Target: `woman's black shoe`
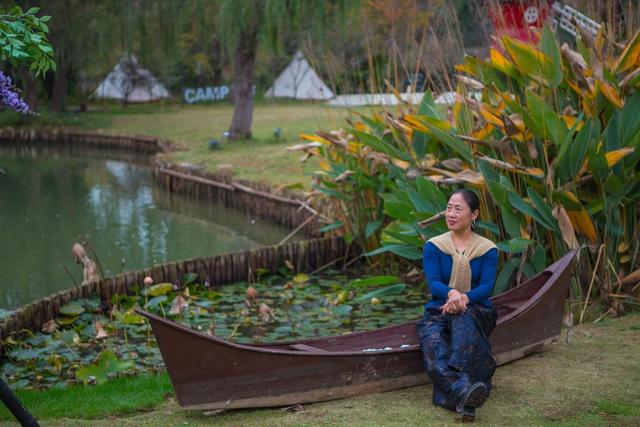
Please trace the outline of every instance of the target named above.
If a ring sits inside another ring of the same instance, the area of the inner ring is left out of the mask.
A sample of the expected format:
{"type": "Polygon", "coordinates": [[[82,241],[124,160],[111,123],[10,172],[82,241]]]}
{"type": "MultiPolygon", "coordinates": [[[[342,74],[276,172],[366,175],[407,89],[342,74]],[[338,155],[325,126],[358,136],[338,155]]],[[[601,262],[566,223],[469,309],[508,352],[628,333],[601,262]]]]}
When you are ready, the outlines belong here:
{"type": "Polygon", "coordinates": [[[487,396],[487,386],[482,382],[477,382],[469,387],[467,391],[463,393],[456,407],[456,411],[463,416],[463,421],[467,413],[475,415],[475,408],[478,408],[482,406],[486,400],[487,396]]]}

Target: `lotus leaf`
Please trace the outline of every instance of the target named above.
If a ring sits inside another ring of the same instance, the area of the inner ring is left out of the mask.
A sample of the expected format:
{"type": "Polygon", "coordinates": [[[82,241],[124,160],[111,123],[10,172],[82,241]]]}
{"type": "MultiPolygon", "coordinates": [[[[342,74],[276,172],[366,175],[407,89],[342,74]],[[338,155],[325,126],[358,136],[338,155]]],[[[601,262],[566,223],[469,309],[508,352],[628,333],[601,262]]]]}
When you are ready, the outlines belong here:
{"type": "Polygon", "coordinates": [[[299,283],[305,283],[309,282],[309,277],[308,275],[303,273],[300,273],[293,277],[294,282],[299,283]]]}
{"type": "Polygon", "coordinates": [[[147,288],[143,291],[144,295],[156,297],[157,296],[165,295],[173,290],[173,284],[169,283],[160,283],[147,288]]]}
{"type": "Polygon", "coordinates": [[[78,316],[83,313],[84,313],[85,310],[81,305],[77,304],[69,304],[62,306],[59,311],[62,315],[73,317],[74,316],[78,316]]]}

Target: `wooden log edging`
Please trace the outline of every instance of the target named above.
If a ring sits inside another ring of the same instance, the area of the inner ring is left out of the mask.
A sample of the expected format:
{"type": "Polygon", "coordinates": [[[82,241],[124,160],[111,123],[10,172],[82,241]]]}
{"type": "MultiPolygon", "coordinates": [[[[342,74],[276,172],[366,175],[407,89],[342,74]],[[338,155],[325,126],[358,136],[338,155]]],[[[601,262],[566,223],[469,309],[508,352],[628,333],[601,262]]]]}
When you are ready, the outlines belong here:
{"type": "Polygon", "coordinates": [[[73,300],[92,296],[98,294],[103,301],[110,301],[112,295],[118,293],[123,294],[131,292],[135,285],[142,286],[144,276],[151,276],[156,283],[170,282],[178,286],[182,285],[183,277],[188,273],[196,273],[200,282],[208,281],[212,287],[242,281],[249,281],[255,275],[255,271],[259,268],[267,269],[273,273],[287,261],[292,262],[297,272],[310,272],[324,266],[337,259],[344,257],[346,253],[346,245],[343,237],[335,236],[294,242],[278,246],[269,246],[245,251],[216,255],[211,257],[197,258],[159,265],[144,269],[121,274],[60,292],[21,307],[0,323],[0,338],[6,337],[13,333],[24,329],[39,330],[44,323],[58,316],[60,307],[73,300]]]}
{"type": "Polygon", "coordinates": [[[171,142],[159,138],[146,136],[107,134],[100,132],[67,128],[35,129],[11,128],[0,128],[0,145],[23,143],[35,146],[43,145],[54,146],[82,145],[84,146],[124,150],[134,153],[154,154],[171,150],[174,146],[171,142]]]}
{"type": "Polygon", "coordinates": [[[200,199],[247,211],[259,217],[285,226],[292,229],[302,226],[301,230],[307,237],[318,237],[323,234],[318,230],[326,223],[321,221],[322,212],[318,212],[312,207],[308,205],[301,195],[287,191],[275,191],[270,185],[243,180],[235,180],[228,174],[204,172],[190,165],[178,164],[169,164],[158,161],[153,171],[155,184],[169,192],[173,192],[200,199]]]}

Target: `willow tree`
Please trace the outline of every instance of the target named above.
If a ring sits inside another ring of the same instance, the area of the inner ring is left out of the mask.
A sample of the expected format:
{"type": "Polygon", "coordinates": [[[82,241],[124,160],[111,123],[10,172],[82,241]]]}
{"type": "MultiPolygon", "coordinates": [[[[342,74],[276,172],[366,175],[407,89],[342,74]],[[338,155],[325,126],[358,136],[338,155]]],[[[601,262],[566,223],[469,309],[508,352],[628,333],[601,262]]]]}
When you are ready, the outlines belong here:
{"type": "Polygon", "coordinates": [[[218,21],[218,26],[223,43],[233,56],[233,79],[234,111],[229,131],[231,139],[247,139],[251,137],[251,132],[253,113],[253,95],[252,90],[254,79],[253,73],[257,51],[260,45],[274,50],[278,50],[281,36],[284,32],[297,32],[310,31],[317,36],[321,36],[328,25],[335,26],[337,21],[344,22],[350,11],[354,11],[358,6],[358,1],[332,0],[222,0],[218,21]]]}

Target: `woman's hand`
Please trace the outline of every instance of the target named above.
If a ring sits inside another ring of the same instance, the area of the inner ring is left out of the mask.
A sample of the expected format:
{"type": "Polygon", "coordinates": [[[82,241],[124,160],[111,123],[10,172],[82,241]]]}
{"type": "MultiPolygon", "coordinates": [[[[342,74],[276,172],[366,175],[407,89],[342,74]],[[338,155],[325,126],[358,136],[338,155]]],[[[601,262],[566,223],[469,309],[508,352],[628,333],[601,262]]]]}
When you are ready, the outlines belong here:
{"type": "Polygon", "coordinates": [[[448,298],[446,303],[442,307],[443,313],[450,314],[455,314],[466,311],[466,308],[469,302],[468,296],[459,292],[453,288],[448,294],[448,298]]]}

